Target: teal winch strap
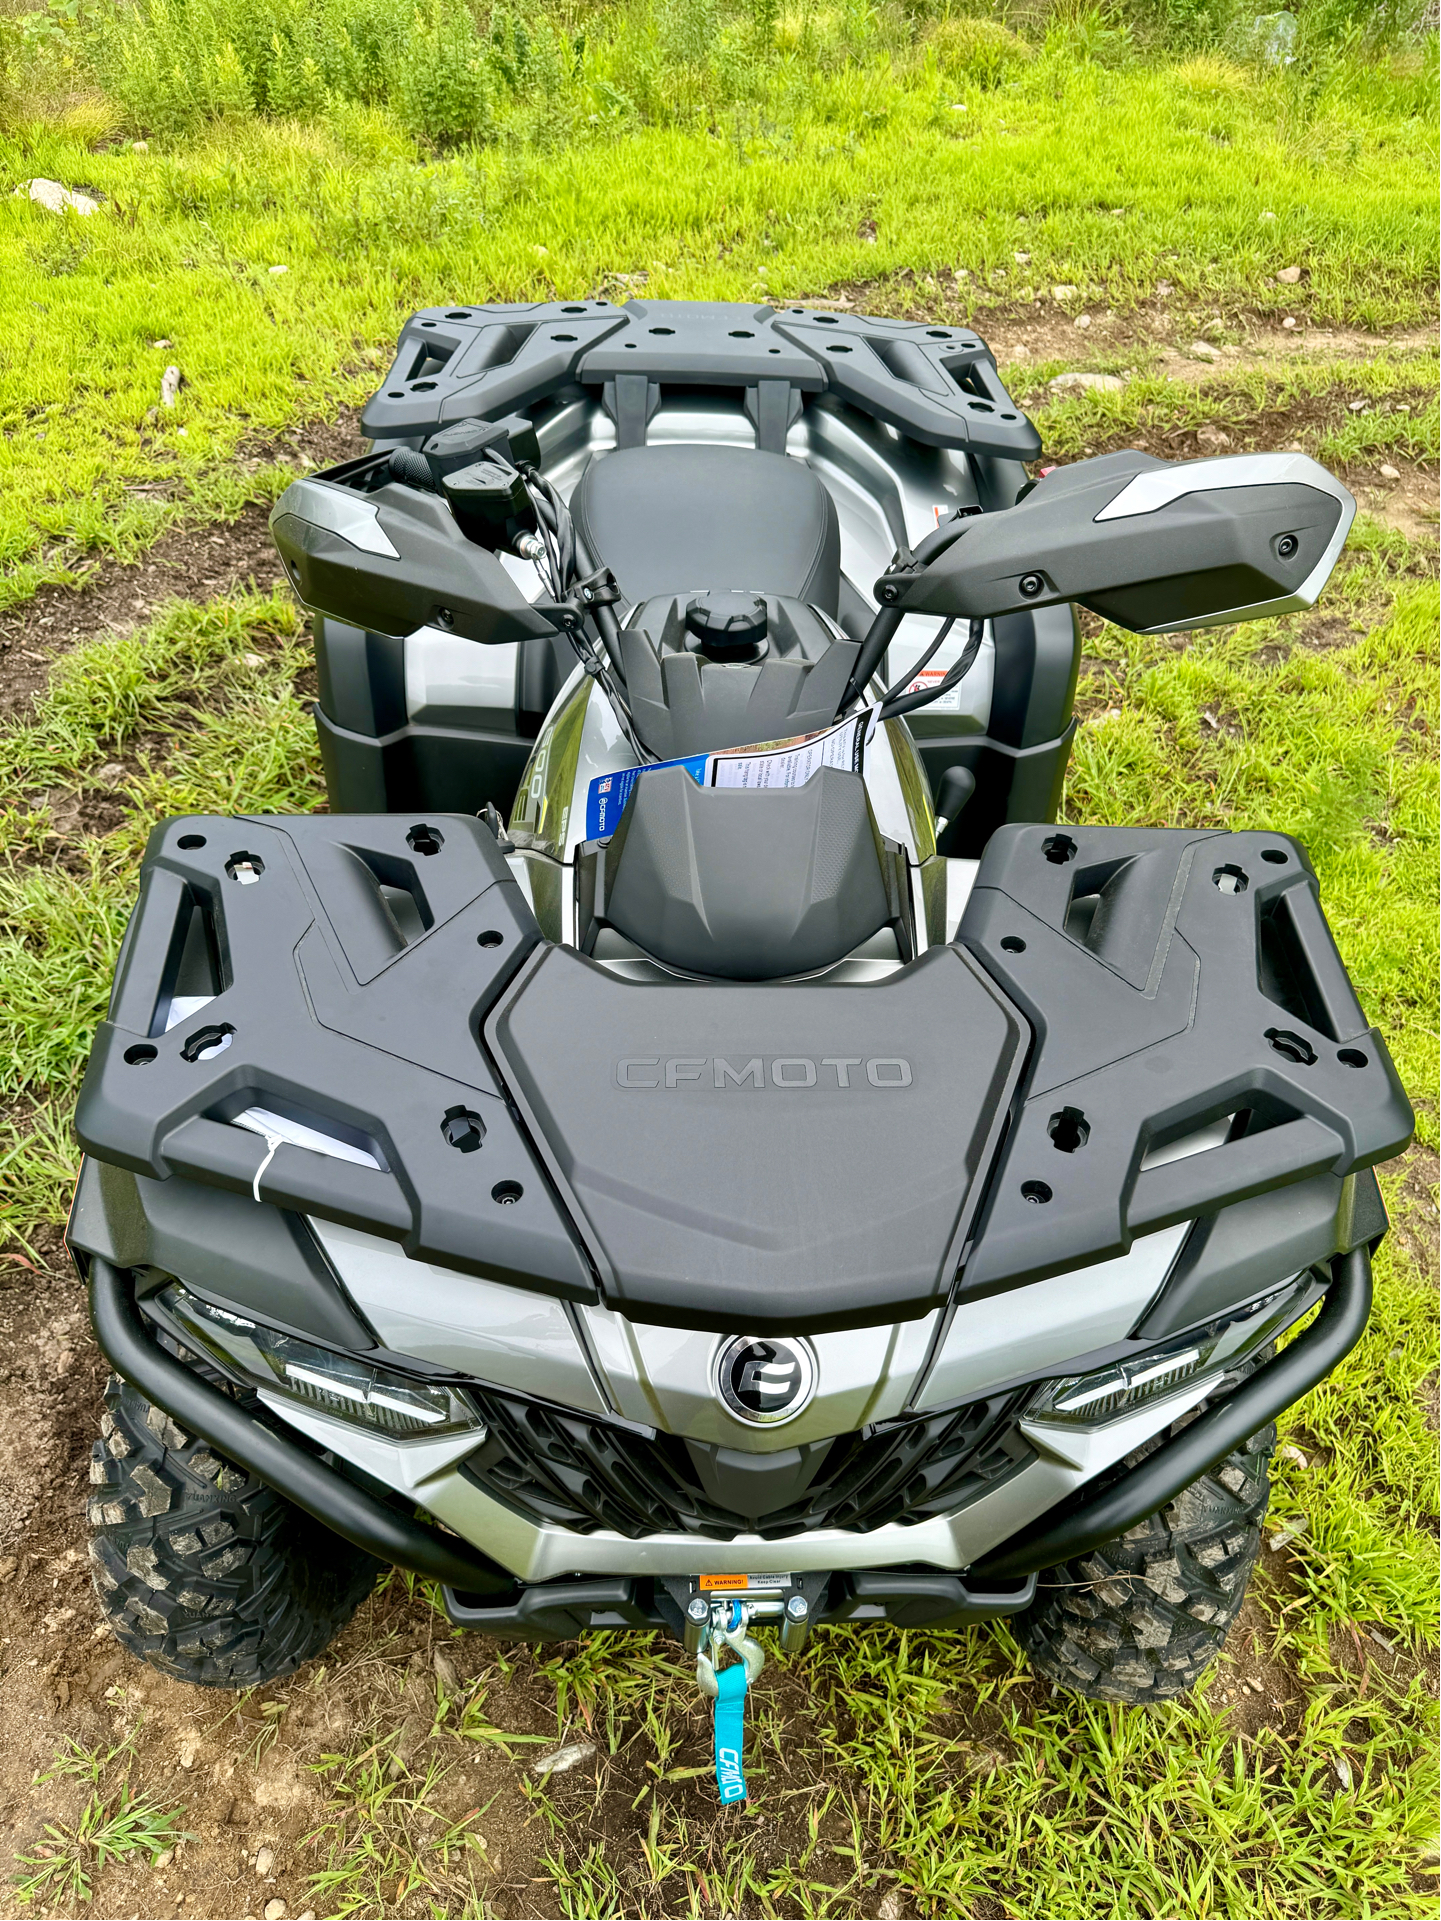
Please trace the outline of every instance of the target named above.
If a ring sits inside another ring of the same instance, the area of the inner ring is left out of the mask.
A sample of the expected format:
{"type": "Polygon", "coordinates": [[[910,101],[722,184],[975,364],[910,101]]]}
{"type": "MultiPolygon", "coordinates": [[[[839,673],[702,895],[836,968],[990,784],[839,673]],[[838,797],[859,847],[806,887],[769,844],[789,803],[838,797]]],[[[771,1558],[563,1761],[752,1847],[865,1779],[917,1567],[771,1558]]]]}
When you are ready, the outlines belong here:
{"type": "Polygon", "coordinates": [[[731,1803],[747,1798],[743,1769],[744,1708],[747,1685],[747,1671],[744,1663],[739,1661],[717,1672],[718,1691],[715,1707],[715,1767],[721,1803],[731,1803]]]}

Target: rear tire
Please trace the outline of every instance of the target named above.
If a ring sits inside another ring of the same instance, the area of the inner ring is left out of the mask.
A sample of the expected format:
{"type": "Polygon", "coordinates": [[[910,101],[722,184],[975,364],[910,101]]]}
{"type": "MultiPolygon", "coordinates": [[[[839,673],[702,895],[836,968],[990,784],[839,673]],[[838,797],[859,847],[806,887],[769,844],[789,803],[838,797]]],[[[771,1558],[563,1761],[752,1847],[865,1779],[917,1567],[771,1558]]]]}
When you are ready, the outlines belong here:
{"type": "Polygon", "coordinates": [[[1261,1430],[1157,1513],[1118,1537],[1039,1575],[1036,1601],[1007,1623],[1037,1671],[1061,1687],[1093,1699],[1138,1705],[1171,1698],[1191,1688],[1216,1658],[1241,1607],[1247,1583],[1258,1554],[1269,1495],[1268,1464],[1276,1443],[1274,1424],[1261,1430]]]}
{"type": "Polygon", "coordinates": [[[242,1689],[282,1679],[322,1651],[373,1588],[382,1563],[318,1524],[282,1496],[218,1455],[119,1377],[110,1377],[100,1438],[92,1448],[88,1517],[95,1531],[90,1548],[93,1582],[109,1624],[124,1646],[152,1666],[177,1679],[203,1686],[242,1689]]]}

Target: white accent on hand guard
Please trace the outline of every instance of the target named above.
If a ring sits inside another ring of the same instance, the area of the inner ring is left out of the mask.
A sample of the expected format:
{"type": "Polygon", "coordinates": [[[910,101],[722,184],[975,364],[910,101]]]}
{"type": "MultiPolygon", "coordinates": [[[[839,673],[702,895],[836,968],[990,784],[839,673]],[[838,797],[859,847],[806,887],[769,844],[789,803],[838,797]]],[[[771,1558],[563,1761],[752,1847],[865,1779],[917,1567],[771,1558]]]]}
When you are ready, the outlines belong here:
{"type": "Polygon", "coordinates": [[[333,533],[358,549],[385,557],[399,559],[400,554],[380,525],[378,505],[348,490],[318,480],[307,479],[293,482],[282,495],[275,511],[276,515],[290,514],[333,533]]]}
{"type": "Polygon", "coordinates": [[[1266,602],[1250,604],[1200,618],[1189,618],[1139,630],[1151,634],[1219,626],[1245,619],[1268,618],[1311,607],[1318,598],[1335,565],[1356,515],[1356,501],[1347,489],[1317,462],[1302,454],[1268,453],[1224,456],[1143,471],[1132,478],[1095,517],[1096,523],[1153,513],[1190,494],[1235,488],[1303,484],[1340,502],[1341,516],[1320,561],[1295,592],[1266,602]]]}

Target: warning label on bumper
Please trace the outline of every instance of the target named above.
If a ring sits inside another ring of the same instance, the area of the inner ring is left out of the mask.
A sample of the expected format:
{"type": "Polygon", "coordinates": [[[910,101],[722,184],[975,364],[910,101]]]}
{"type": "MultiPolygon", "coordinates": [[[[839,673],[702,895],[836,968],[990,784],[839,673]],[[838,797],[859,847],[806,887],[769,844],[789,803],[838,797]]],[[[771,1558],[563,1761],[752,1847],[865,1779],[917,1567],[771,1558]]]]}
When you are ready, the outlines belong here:
{"type": "Polygon", "coordinates": [[[787,1573],[757,1574],[722,1574],[702,1575],[698,1577],[698,1585],[701,1592],[743,1592],[789,1588],[792,1584],[792,1576],[787,1573]]]}

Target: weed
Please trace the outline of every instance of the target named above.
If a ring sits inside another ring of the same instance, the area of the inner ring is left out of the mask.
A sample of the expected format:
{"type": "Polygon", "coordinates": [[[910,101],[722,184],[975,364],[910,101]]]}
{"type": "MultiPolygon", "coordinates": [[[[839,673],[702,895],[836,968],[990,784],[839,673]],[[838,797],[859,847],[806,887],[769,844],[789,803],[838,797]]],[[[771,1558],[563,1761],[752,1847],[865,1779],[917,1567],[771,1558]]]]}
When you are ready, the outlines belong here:
{"type": "Polygon", "coordinates": [[[326,1754],[316,1765],[330,1796],[328,1818],[303,1844],[326,1848],[326,1866],[310,1876],[310,1888],[335,1917],[399,1911],[411,1894],[424,1894],[432,1913],[449,1911],[457,1899],[467,1913],[479,1907],[472,1871],[484,1862],[488,1844],[475,1823],[485,1810],[476,1806],[458,1820],[446,1820],[434,1798],[446,1771],[431,1763],[417,1780],[399,1754],[397,1735],[378,1735],[353,1754],[326,1754]]]}
{"type": "Polygon", "coordinates": [[[164,1809],[149,1794],[132,1792],[127,1771],[113,1790],[104,1790],[104,1778],[132,1758],[138,1730],[114,1748],[88,1750],[71,1737],[51,1768],[36,1776],[37,1783],[67,1777],[85,1782],[91,1790],[77,1821],[73,1824],[46,1823],[44,1840],[15,1858],[24,1872],[14,1880],[19,1898],[25,1905],[37,1900],[89,1902],[95,1877],[111,1862],[127,1862],[142,1854],[151,1860],[192,1837],[177,1827],[185,1807],[164,1809]]]}

